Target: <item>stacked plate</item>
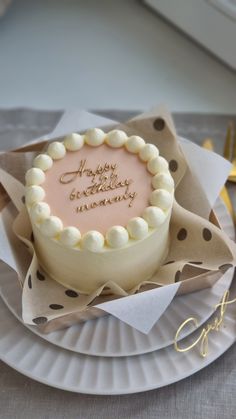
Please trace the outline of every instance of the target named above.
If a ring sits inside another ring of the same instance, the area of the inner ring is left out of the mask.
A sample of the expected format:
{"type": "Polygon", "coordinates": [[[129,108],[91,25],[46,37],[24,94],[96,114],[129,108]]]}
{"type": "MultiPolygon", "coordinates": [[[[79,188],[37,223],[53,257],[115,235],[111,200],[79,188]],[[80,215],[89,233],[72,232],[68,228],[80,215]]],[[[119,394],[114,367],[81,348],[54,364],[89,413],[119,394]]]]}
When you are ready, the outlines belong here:
{"type": "MultiPolygon", "coordinates": [[[[186,347],[199,336],[204,325],[213,321],[216,315],[214,306],[219,303],[225,291],[230,287],[233,276],[233,269],[228,270],[212,288],[175,298],[147,336],[110,315],[73,326],[69,328],[46,335],[41,334],[37,328],[23,324],[21,317],[21,290],[13,274],[6,266],[2,264],[0,275],[0,318],[0,358],[15,369],[36,380],[65,390],[91,394],[123,394],[139,392],[161,387],[186,377],[206,366],[217,358],[232,345],[236,338],[235,321],[235,307],[229,308],[225,315],[224,326],[218,333],[214,332],[214,337],[209,337],[209,353],[207,357],[201,357],[197,348],[182,353],[175,351],[173,343],[177,329],[184,320],[190,317],[195,317],[198,321],[198,329],[194,331],[188,328],[181,335],[181,346],[186,347]]],[[[230,237],[234,237],[234,228],[225,208],[222,203],[218,202],[215,209],[222,226],[230,237]]],[[[231,298],[236,294],[236,287],[231,286],[231,298]]]]}

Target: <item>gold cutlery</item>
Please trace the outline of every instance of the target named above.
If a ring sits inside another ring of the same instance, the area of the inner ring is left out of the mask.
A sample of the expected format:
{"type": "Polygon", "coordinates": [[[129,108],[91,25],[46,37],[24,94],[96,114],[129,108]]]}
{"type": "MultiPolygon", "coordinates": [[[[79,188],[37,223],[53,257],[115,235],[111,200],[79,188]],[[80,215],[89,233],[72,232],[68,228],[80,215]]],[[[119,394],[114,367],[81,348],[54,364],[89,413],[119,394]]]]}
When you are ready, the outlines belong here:
{"type": "Polygon", "coordinates": [[[228,180],[232,182],[236,182],[236,131],[233,123],[229,123],[227,131],[225,143],[224,147],[223,156],[227,159],[232,163],[232,168],[228,178],[228,180]]]}
{"type": "MultiPolygon", "coordinates": [[[[221,198],[224,202],[234,222],[236,222],[236,215],[234,211],[232,203],[228,192],[226,188],[226,186],[225,185],[222,189],[220,194],[221,198]]],[[[210,151],[214,151],[214,144],[212,139],[208,138],[207,138],[202,142],[202,147],[210,151]]],[[[229,139],[231,135],[231,132],[228,127],[226,138],[224,150],[224,158],[225,156],[225,159],[229,149],[230,143],[229,139]],[[226,151],[226,156],[225,153],[225,149],[226,151]]],[[[232,169],[229,176],[232,177],[232,169]]],[[[236,182],[236,177],[235,180],[236,182]]]]}

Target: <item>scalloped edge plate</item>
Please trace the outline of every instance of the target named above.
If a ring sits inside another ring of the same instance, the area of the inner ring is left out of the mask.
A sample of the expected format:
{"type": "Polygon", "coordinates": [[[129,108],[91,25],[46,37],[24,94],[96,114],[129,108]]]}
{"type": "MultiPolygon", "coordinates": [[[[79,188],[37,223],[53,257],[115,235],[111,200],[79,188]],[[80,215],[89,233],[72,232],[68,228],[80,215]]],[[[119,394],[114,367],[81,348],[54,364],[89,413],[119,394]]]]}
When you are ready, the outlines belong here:
{"type": "MultiPolygon", "coordinates": [[[[136,393],[162,387],[188,377],[211,363],[227,350],[236,341],[236,304],[229,307],[225,316],[224,325],[218,333],[214,332],[214,338],[210,337],[209,348],[210,352],[206,358],[202,358],[196,349],[183,353],[176,352],[173,346],[169,346],[161,350],[142,355],[136,356],[117,358],[96,357],[74,353],[57,347],[36,336],[22,325],[9,311],[5,304],[0,299],[0,315],[2,320],[0,324],[0,358],[7,364],[21,373],[35,380],[54,387],[69,391],[88,394],[107,395],[136,393]]],[[[190,339],[199,335],[198,330],[192,334],[190,339]]],[[[234,296],[236,289],[236,281],[234,281],[234,296]]],[[[188,337],[183,342],[189,344],[188,337]]]]}
{"type": "MultiPolygon", "coordinates": [[[[175,297],[167,309],[147,336],[110,315],[78,324],[65,329],[54,332],[47,335],[40,333],[39,329],[35,326],[24,325],[37,335],[49,342],[62,348],[78,353],[94,356],[118,357],[139,355],[161,349],[173,343],[174,336],[179,325],[188,317],[190,313],[199,320],[199,326],[203,324],[214,312],[214,308],[230,285],[233,277],[233,269],[229,269],[213,287],[189,294],[175,297]]],[[[2,274],[0,280],[0,294],[5,303],[18,320],[22,323],[21,312],[21,290],[11,271],[4,265],[1,270],[2,274]]],[[[216,213],[223,228],[230,237],[234,236],[234,227],[231,219],[225,207],[219,199],[215,207],[216,213]]],[[[190,327],[181,335],[181,339],[187,336],[193,331],[190,327]]]]}

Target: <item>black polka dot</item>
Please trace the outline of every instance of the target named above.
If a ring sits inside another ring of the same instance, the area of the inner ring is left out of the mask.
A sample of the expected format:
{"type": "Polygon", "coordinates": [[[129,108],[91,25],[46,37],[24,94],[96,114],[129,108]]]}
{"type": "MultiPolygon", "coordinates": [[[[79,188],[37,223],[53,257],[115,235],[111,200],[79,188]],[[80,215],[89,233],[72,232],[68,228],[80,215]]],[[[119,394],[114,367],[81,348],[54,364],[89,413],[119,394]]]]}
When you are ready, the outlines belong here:
{"type": "Polygon", "coordinates": [[[220,266],[219,265],[219,270],[223,272],[224,272],[233,267],[233,265],[229,263],[225,264],[224,264],[220,266]]]}
{"type": "Polygon", "coordinates": [[[204,228],[202,232],[203,238],[205,241],[210,241],[212,239],[212,235],[211,231],[207,228],[204,228]]]}
{"type": "Polygon", "coordinates": [[[178,164],[176,160],[171,160],[169,163],[169,168],[171,172],[176,172],[178,168],[178,164]]]}
{"type": "Polygon", "coordinates": [[[36,317],[38,318],[34,318],[32,321],[37,325],[43,324],[47,322],[47,320],[48,322],[47,317],[36,317]]]}
{"type": "Polygon", "coordinates": [[[190,261],[188,262],[189,264],[200,265],[204,263],[200,261],[199,261],[190,261]]]}
{"type": "Polygon", "coordinates": [[[177,235],[177,239],[181,241],[186,239],[187,235],[187,230],[185,228],[181,228],[178,233],[177,235]]]}
{"type": "Polygon", "coordinates": [[[68,290],[65,291],[65,293],[68,297],[75,298],[79,296],[79,295],[76,291],[68,289],[68,290]]]}
{"type": "Polygon", "coordinates": [[[36,275],[38,280],[43,281],[45,280],[45,276],[38,270],[37,269],[36,275]]]}
{"type": "Polygon", "coordinates": [[[28,286],[31,290],[32,288],[32,280],[31,275],[29,275],[28,280],[28,286]]]}
{"type": "Polygon", "coordinates": [[[34,235],[32,231],[30,238],[31,242],[34,243],[34,235]]]}
{"type": "Polygon", "coordinates": [[[175,275],[175,282],[179,282],[181,274],[181,271],[178,270],[175,275]]]}
{"type": "Polygon", "coordinates": [[[50,304],[49,307],[54,310],[59,310],[64,308],[64,306],[59,304],[50,304]]]}
{"type": "Polygon", "coordinates": [[[154,128],[158,131],[162,131],[165,127],[165,121],[161,118],[157,118],[154,122],[153,124],[154,128]]]}
{"type": "Polygon", "coordinates": [[[175,262],[176,261],[171,260],[173,261],[169,261],[165,263],[164,264],[163,266],[171,264],[175,262]]]}
{"type": "Polygon", "coordinates": [[[23,197],[21,199],[23,204],[25,204],[25,196],[21,196],[23,197]]]}

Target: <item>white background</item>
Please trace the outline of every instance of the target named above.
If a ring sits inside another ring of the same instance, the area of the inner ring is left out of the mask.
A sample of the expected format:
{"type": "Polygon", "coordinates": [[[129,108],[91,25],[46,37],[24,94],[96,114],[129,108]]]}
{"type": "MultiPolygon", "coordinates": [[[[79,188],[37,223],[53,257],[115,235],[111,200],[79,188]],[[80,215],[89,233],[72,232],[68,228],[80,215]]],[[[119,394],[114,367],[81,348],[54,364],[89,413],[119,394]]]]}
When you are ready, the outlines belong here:
{"type": "Polygon", "coordinates": [[[30,106],[49,109],[56,108],[70,108],[77,107],[91,109],[146,109],[160,102],[166,103],[172,111],[236,112],[236,75],[231,71],[144,6],[141,2],[133,0],[15,0],[5,16],[0,21],[0,107],[30,106]]]}

